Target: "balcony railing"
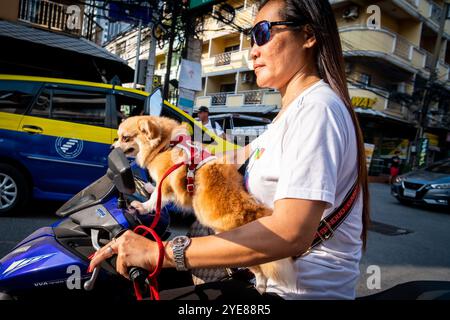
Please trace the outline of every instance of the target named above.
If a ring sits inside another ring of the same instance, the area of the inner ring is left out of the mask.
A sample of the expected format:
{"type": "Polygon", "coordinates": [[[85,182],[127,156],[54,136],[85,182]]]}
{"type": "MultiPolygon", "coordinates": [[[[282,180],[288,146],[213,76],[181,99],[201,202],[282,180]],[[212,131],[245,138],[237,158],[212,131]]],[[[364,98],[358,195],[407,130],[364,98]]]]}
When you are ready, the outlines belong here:
{"type": "MultiPolygon", "coordinates": [[[[436,64],[435,68],[437,75],[439,81],[446,82],[450,80],[450,66],[441,60],[436,64]]],[[[425,68],[430,72],[433,66],[433,54],[423,49],[422,48],[422,52],[426,55],[425,66],[425,68]]]]}
{"type": "Polygon", "coordinates": [[[252,62],[250,58],[250,52],[249,48],[244,50],[237,51],[233,51],[217,54],[219,55],[214,55],[209,58],[202,59],[202,71],[204,75],[214,74],[234,69],[245,70],[243,69],[251,70],[252,66],[252,62]]]}
{"type": "Polygon", "coordinates": [[[243,94],[244,96],[244,103],[245,105],[258,104],[262,104],[263,96],[265,92],[269,92],[269,90],[252,90],[248,91],[241,91],[237,93],[239,94],[243,94]]]}
{"type": "Polygon", "coordinates": [[[226,52],[219,54],[214,57],[214,65],[217,66],[229,65],[231,62],[231,56],[234,51],[229,51],[231,52],[226,52]]]}
{"type": "Polygon", "coordinates": [[[53,30],[79,35],[82,29],[69,29],[66,24],[69,17],[67,10],[68,6],[62,4],[44,0],[20,0],[19,16],[19,20],[27,22],[35,25],[53,30]]]}
{"type": "Polygon", "coordinates": [[[439,5],[431,1],[430,0],[430,5],[431,7],[430,12],[431,10],[430,16],[429,18],[437,24],[439,25],[440,21],[441,14],[443,13],[443,8],[439,5]]]}
{"type": "Polygon", "coordinates": [[[412,57],[412,52],[413,46],[409,41],[398,35],[396,35],[396,40],[395,44],[394,53],[395,54],[404,59],[410,61],[412,57]]]}
{"type": "MultiPolygon", "coordinates": [[[[257,5],[253,5],[249,6],[245,7],[247,8],[242,8],[235,10],[235,17],[233,22],[237,25],[241,26],[243,28],[250,28],[256,15],[257,11],[257,5]]],[[[230,27],[229,26],[229,24],[223,21],[217,20],[216,23],[218,28],[230,27]]]]}
{"type": "Polygon", "coordinates": [[[259,90],[254,90],[240,91],[236,93],[232,92],[209,93],[206,95],[211,97],[211,106],[227,105],[227,96],[231,95],[235,97],[238,96],[243,96],[243,105],[258,105],[263,103],[264,94],[268,92],[274,92],[273,90],[267,89],[261,89],[259,90]]]}
{"type": "Polygon", "coordinates": [[[425,63],[425,67],[429,72],[432,69],[433,65],[433,54],[425,50],[423,50],[424,53],[426,57],[425,63]]]}
{"type": "Polygon", "coordinates": [[[226,103],[226,98],[228,94],[232,94],[235,92],[222,92],[218,93],[210,93],[207,95],[212,97],[211,101],[211,105],[215,106],[220,105],[225,105],[226,103]]]}
{"type": "Polygon", "coordinates": [[[419,48],[409,41],[398,34],[386,28],[376,29],[371,29],[366,26],[357,25],[341,28],[340,32],[344,51],[361,51],[378,52],[400,58],[407,63],[419,69],[424,68],[425,53],[419,48]]]}

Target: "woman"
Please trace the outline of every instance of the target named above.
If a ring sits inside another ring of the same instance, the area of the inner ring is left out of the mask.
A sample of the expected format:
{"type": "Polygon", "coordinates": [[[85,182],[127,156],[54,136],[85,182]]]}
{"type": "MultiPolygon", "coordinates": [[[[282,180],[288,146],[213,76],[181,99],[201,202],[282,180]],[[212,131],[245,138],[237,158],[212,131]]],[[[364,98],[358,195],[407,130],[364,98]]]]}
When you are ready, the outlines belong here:
{"type": "MultiPolygon", "coordinates": [[[[282,109],[264,134],[245,148],[247,154],[252,154],[246,173],[248,190],[258,199],[273,209],[273,214],[233,230],[216,235],[194,238],[184,252],[184,262],[187,268],[242,267],[256,265],[291,256],[303,255],[295,260],[297,279],[296,290],[290,290],[269,279],[267,292],[285,299],[355,299],[355,288],[359,274],[359,264],[362,248],[365,244],[368,218],[368,198],[365,155],[362,136],[355,114],[352,109],[346,83],[342,53],[336,22],[328,0],[269,0],[262,3],[252,31],[252,47],[251,51],[258,86],[278,89],[282,97],[282,109]],[[312,242],[320,221],[342,203],[356,180],[362,189],[349,215],[336,231],[333,237],[306,253],[312,242]]],[[[102,248],[93,260],[91,267],[114,254],[118,254],[117,269],[122,275],[127,276],[127,266],[138,266],[150,270],[154,268],[157,256],[157,247],[155,243],[132,233],[128,232],[110,245],[111,249],[102,248]]],[[[172,249],[167,245],[164,267],[175,267],[172,249]]]]}

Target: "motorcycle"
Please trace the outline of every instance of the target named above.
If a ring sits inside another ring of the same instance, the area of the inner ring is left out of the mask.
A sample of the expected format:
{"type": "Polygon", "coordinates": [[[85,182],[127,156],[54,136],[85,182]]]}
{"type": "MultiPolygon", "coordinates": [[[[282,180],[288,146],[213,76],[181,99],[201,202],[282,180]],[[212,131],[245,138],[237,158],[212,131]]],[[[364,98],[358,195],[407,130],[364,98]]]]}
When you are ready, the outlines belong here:
{"type": "MultiPolygon", "coordinates": [[[[133,286],[115,271],[115,257],[111,258],[91,274],[87,271],[91,257],[94,252],[125,231],[132,230],[139,225],[150,225],[155,217],[154,214],[141,215],[128,204],[133,200],[144,201],[150,197],[144,186],[145,182],[139,175],[134,174],[128,160],[120,149],[113,149],[108,158],[108,169],[106,174],[77,194],[57,210],[56,214],[63,219],[50,226],[39,229],[20,242],[4,257],[0,260],[0,300],[19,299],[65,298],[72,296],[89,299],[93,296],[114,299],[133,299],[133,286]]],[[[166,240],[172,234],[169,228],[171,209],[166,207],[161,210],[159,221],[154,229],[162,240],[166,240]]],[[[134,268],[132,273],[138,281],[144,282],[147,274],[145,270],[134,268]]]]}

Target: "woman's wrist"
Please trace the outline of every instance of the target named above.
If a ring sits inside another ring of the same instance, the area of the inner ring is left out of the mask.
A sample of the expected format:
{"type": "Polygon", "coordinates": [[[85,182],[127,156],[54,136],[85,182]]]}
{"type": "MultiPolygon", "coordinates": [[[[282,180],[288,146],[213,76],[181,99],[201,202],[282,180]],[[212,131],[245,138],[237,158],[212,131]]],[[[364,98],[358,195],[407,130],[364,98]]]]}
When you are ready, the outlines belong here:
{"type": "Polygon", "coordinates": [[[164,253],[163,268],[174,268],[175,266],[175,264],[173,258],[173,254],[169,241],[165,241],[163,242],[164,248],[164,253]]]}

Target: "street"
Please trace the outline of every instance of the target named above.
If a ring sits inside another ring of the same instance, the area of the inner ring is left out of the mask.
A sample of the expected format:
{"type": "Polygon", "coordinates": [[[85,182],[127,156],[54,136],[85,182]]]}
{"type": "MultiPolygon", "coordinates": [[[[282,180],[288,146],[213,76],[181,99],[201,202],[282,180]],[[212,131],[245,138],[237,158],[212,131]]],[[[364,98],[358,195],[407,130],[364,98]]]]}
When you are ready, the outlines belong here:
{"type": "Polygon", "coordinates": [[[367,250],[362,260],[360,268],[361,272],[360,281],[357,290],[357,296],[369,295],[387,289],[404,282],[418,280],[437,280],[450,281],[450,252],[448,248],[450,241],[450,214],[444,210],[435,210],[404,206],[391,196],[389,186],[382,184],[370,184],[371,208],[371,217],[374,223],[369,233],[367,250]],[[368,266],[379,266],[381,273],[381,289],[368,289],[367,281],[372,273],[367,273],[368,266]],[[399,233],[399,235],[387,235],[392,234],[399,233]]]}
{"type": "MultiPolygon", "coordinates": [[[[450,252],[447,247],[450,242],[450,215],[443,210],[433,210],[403,206],[389,194],[389,186],[384,184],[370,184],[371,196],[372,219],[374,222],[369,235],[367,250],[361,262],[361,275],[357,290],[357,296],[369,295],[407,281],[420,280],[441,280],[450,281],[450,252]],[[372,266],[380,267],[381,277],[381,284],[380,289],[369,289],[371,282],[367,285],[368,280],[373,273],[372,266]]],[[[0,256],[4,256],[16,243],[38,228],[52,223],[58,219],[53,214],[62,203],[54,202],[34,202],[23,214],[15,216],[0,217],[0,256]]]]}

